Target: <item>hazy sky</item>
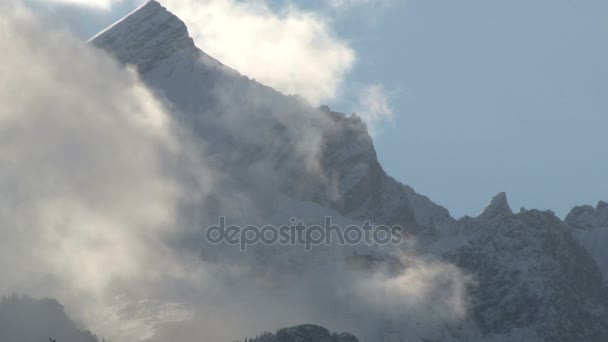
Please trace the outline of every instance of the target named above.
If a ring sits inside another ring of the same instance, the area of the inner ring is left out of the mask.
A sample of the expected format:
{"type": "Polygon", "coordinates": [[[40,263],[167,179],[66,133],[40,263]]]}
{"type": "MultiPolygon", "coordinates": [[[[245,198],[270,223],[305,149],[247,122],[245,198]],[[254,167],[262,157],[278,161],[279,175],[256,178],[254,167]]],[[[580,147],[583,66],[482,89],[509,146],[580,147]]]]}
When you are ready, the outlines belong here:
{"type": "MultiPolygon", "coordinates": [[[[272,0],[265,9],[273,13],[257,10],[249,14],[269,17],[293,15],[294,11],[311,14],[302,22],[318,20],[326,24],[318,30],[331,33],[331,39],[353,51],[356,60],[342,70],[333,63],[328,73],[345,79],[335,87],[336,93],[323,99],[338,111],[369,111],[371,118],[376,118],[374,136],[380,160],[389,174],[449,209],[454,216],[477,215],[494,194],[505,190],[515,211],[521,207],[553,210],[562,217],[576,204],[596,204],[598,200],[608,200],[608,166],[606,134],[608,127],[608,4],[605,0],[512,0],[508,1],[454,0],[320,0],[291,2],[291,12],[286,15],[285,1],[272,0]]],[[[106,9],[55,4],[66,0],[55,0],[34,5],[85,39],[136,7],[138,2],[98,0],[106,9]]],[[[303,39],[303,52],[312,60],[322,49],[311,48],[318,36],[303,39]]],[[[213,46],[208,47],[220,55],[231,52],[229,45],[223,49],[213,46]]],[[[212,0],[227,6],[248,1],[212,0]]],[[[226,56],[236,68],[241,65],[238,56],[226,56]]],[[[278,50],[267,49],[256,54],[276,54],[278,50]]]]}

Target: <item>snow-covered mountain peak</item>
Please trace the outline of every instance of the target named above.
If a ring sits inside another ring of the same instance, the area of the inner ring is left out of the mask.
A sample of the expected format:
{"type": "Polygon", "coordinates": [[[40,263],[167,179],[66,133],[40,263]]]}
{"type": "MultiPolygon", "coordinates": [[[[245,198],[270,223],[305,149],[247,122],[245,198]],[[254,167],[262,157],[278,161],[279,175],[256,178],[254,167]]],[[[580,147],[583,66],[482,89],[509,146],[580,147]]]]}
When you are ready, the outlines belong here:
{"type": "Polygon", "coordinates": [[[179,51],[188,49],[192,50],[196,49],[193,41],[184,22],[160,5],[157,1],[150,0],[125,17],[90,39],[90,43],[95,46],[111,52],[120,62],[136,65],[141,72],[147,71],[157,62],[179,51]]]}
{"type": "Polygon", "coordinates": [[[514,215],[508,203],[507,196],[505,192],[501,192],[494,197],[478,217],[479,218],[484,220],[488,220],[496,218],[502,218],[514,215]]]}

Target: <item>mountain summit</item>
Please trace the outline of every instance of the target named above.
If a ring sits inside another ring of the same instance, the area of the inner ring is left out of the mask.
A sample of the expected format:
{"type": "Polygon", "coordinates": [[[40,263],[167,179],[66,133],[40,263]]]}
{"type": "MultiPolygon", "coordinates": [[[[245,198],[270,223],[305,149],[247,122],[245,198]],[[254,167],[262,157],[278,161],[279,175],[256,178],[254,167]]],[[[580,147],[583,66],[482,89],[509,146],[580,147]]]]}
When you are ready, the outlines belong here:
{"type": "Polygon", "coordinates": [[[186,25],[177,17],[160,5],[157,1],[150,0],[127,16],[92,38],[89,42],[98,47],[112,51],[116,58],[124,63],[136,64],[142,72],[150,69],[156,61],[169,56],[175,52],[184,49],[195,49],[194,43],[188,32],[186,25]]]}
{"type": "Polygon", "coordinates": [[[503,218],[513,215],[513,213],[508,203],[507,197],[506,193],[502,192],[494,197],[486,207],[480,216],[480,218],[484,220],[488,220],[496,217],[503,218]]]}

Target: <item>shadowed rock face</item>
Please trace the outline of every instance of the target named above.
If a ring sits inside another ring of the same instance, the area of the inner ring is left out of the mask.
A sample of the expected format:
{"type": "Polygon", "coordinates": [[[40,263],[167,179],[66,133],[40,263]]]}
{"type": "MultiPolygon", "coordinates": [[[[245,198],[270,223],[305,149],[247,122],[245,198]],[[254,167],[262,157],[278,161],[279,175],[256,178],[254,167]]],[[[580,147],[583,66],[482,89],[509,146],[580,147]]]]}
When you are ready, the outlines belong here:
{"type": "Polygon", "coordinates": [[[595,208],[589,205],[575,207],[567,216],[565,221],[571,229],[571,233],[589,253],[593,258],[599,267],[603,276],[604,284],[608,283],[608,250],[606,247],[608,244],[608,203],[600,201],[595,208]]]}
{"type": "Polygon", "coordinates": [[[270,333],[265,333],[258,337],[247,340],[250,342],[358,342],[358,339],[353,335],[348,333],[332,334],[325,328],[315,325],[299,325],[293,327],[281,329],[274,334],[270,333]]]}

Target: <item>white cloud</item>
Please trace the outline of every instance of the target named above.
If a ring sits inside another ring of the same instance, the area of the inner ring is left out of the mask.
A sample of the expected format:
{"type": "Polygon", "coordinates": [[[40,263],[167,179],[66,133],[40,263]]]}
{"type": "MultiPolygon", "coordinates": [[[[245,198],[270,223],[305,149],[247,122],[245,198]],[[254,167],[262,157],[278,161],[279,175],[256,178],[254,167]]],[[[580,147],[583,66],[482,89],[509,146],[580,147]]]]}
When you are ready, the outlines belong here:
{"type": "Polygon", "coordinates": [[[379,123],[385,121],[391,122],[394,117],[394,112],[391,103],[390,94],[387,94],[387,92],[382,84],[372,84],[359,91],[358,96],[358,109],[357,113],[369,127],[372,134],[379,123]]]}
{"type": "Polygon", "coordinates": [[[58,4],[73,5],[87,7],[96,8],[105,10],[109,10],[112,5],[125,1],[123,0],[31,0],[46,3],[53,3],[58,4]]]}
{"type": "Polygon", "coordinates": [[[298,93],[316,104],[336,96],[345,75],[350,71],[355,59],[355,54],[345,41],[334,34],[330,20],[318,13],[302,10],[294,5],[285,6],[278,11],[272,10],[265,0],[243,2],[232,0],[215,0],[205,1],[183,0],[163,0],[163,4],[185,21],[199,48],[242,73],[287,94],[298,93]]]}
{"type": "MultiPolygon", "coordinates": [[[[158,0],[166,7],[186,22],[190,33],[199,48],[229,66],[246,75],[287,94],[300,94],[316,105],[340,96],[344,78],[351,71],[356,59],[356,54],[347,41],[337,35],[333,30],[332,21],[328,15],[320,11],[305,10],[288,1],[282,3],[281,7],[271,6],[268,0],[210,0],[206,1],[190,0],[158,0]]],[[[75,5],[108,11],[113,5],[128,2],[138,3],[138,0],[28,0],[42,3],[75,5]]],[[[368,4],[378,0],[330,0],[329,5],[336,9],[368,4]]]]}
{"type": "Polygon", "coordinates": [[[380,6],[386,6],[390,4],[393,0],[329,0],[329,5],[336,9],[345,9],[354,7],[367,5],[380,6]]]}
{"type": "MultiPolygon", "coordinates": [[[[80,319],[90,310],[98,310],[119,289],[134,290],[134,284],[147,284],[149,280],[176,270],[171,252],[163,241],[175,222],[177,204],[186,192],[182,184],[182,173],[172,168],[186,161],[172,121],[163,106],[139,80],[134,72],[124,70],[104,54],[63,33],[44,27],[41,20],[16,7],[7,8],[3,3],[0,9],[0,116],[0,296],[13,292],[57,297],[70,308],[78,310],[80,319]]],[[[139,285],[137,291],[144,294],[145,286],[139,285]]],[[[93,318],[94,328],[101,320],[93,318]]]]}

